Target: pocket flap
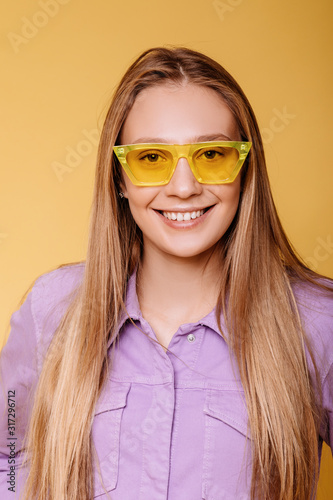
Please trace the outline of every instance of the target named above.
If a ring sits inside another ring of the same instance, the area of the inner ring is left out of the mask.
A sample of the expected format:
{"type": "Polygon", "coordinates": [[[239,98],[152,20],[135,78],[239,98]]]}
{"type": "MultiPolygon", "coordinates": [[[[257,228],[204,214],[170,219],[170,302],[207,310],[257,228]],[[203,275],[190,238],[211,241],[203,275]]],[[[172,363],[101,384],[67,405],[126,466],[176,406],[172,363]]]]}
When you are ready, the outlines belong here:
{"type": "Polygon", "coordinates": [[[108,382],[96,404],[95,411],[95,415],[108,411],[124,408],[126,405],[127,397],[131,384],[127,382],[119,383],[110,383],[108,382]]]}
{"type": "Polygon", "coordinates": [[[205,400],[204,411],[206,414],[222,421],[225,423],[251,439],[250,428],[248,428],[248,416],[244,392],[237,390],[221,390],[209,389],[205,400]]]}

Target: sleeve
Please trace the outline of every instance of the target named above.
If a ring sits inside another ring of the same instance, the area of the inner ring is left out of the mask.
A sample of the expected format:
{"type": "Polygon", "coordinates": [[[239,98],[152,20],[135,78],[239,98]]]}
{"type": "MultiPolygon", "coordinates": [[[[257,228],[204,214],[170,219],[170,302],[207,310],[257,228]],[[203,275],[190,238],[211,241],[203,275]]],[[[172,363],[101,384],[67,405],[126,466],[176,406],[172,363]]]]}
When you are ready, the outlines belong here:
{"type": "Polygon", "coordinates": [[[324,380],[322,387],[323,395],[323,409],[325,413],[326,419],[326,426],[323,438],[327,445],[330,446],[332,455],[333,457],[333,364],[332,364],[327,375],[324,380]]]}
{"type": "MultiPolygon", "coordinates": [[[[297,285],[294,290],[304,330],[306,332],[309,345],[314,356],[317,369],[320,380],[320,388],[322,395],[322,408],[323,412],[319,430],[320,438],[333,450],[333,292],[333,281],[327,279],[322,282],[332,288],[331,292],[326,291],[305,283],[297,285]]],[[[312,361],[306,348],[306,352],[310,374],[314,385],[315,390],[318,390],[316,376],[312,361]]]]}
{"type": "Polygon", "coordinates": [[[33,395],[37,381],[37,354],[36,327],[33,315],[32,306],[33,289],[21,307],[13,313],[10,321],[11,331],[7,342],[0,354],[0,378],[1,385],[0,398],[0,500],[12,500],[18,497],[18,491],[22,492],[27,472],[21,467],[24,456],[22,447],[32,406],[33,395]]]}

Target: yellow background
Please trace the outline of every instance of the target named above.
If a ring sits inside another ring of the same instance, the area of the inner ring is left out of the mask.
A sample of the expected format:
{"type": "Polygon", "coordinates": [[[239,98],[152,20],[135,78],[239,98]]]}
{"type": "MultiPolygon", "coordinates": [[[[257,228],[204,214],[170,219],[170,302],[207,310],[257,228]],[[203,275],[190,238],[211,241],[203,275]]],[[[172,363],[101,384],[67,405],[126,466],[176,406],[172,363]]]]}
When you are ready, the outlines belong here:
{"type": "MultiPolygon", "coordinates": [[[[332,33],[333,3],[329,0],[219,0],[140,0],[105,1],[71,0],[20,0],[13,2],[3,2],[0,8],[2,85],[1,102],[0,263],[1,288],[0,340],[8,334],[9,319],[25,290],[37,276],[62,263],[85,259],[88,221],[92,195],[96,149],[96,129],[100,129],[105,108],[114,87],[129,64],[143,49],[164,44],[182,44],[205,53],[223,64],[242,86],[256,113],[265,141],[269,173],[278,210],[288,235],[300,254],[318,271],[333,277],[332,183],[333,179],[332,158],[333,109],[332,88],[332,33]],[[59,164],[65,171],[59,176],[59,164]]],[[[326,447],[318,500],[333,499],[332,460],[326,447]]]]}

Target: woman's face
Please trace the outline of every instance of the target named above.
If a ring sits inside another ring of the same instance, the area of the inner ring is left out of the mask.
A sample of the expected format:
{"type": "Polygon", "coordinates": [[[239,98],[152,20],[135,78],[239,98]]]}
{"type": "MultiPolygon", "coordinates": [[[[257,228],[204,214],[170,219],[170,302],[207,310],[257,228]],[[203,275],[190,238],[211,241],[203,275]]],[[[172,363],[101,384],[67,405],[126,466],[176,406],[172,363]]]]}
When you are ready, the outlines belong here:
{"type": "MultiPolygon", "coordinates": [[[[123,182],[122,190],[129,203],[131,212],[143,235],[144,250],[146,255],[153,251],[167,256],[192,257],[206,254],[212,250],[231,224],[238,207],[240,192],[240,174],[232,184],[216,185],[201,184],[197,181],[192,172],[186,158],[180,158],[170,182],[166,185],[155,187],[143,187],[134,185],[123,170],[123,182]],[[171,220],[164,215],[176,214],[177,219],[182,219],[185,213],[192,214],[190,220],[171,220]],[[198,217],[193,213],[203,210],[204,214],[198,217]]],[[[161,85],[144,90],[138,96],[123,126],[120,138],[121,144],[150,143],[184,144],[220,140],[234,141],[241,139],[235,120],[231,112],[220,96],[213,90],[192,84],[181,86],[161,85]]]]}

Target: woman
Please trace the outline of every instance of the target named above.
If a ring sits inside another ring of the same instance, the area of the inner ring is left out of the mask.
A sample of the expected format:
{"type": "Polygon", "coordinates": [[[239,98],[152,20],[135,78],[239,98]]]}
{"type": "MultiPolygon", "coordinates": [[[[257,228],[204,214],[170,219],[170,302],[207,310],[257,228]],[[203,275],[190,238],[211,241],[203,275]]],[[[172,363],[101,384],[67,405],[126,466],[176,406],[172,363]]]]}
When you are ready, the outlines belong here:
{"type": "MultiPolygon", "coordinates": [[[[26,499],[180,499],[224,500],[229,499],[311,499],[315,497],[322,441],[332,439],[332,283],[307,268],[295,255],[281,227],[271,195],[260,134],[252,108],[235,80],[217,63],[200,53],[184,48],[154,48],[143,53],[128,69],[117,89],[107,115],[100,140],[88,251],[85,263],[67,265],[40,277],[20,310],[13,314],[11,335],[2,355],[2,375],[6,390],[15,390],[17,417],[16,465],[26,457],[27,463],[16,480],[17,491],[26,487],[26,499]],[[30,421],[25,454],[20,453],[26,424],[30,421]],[[15,354],[15,374],[9,370],[15,354]]],[[[3,426],[2,454],[6,470],[7,420],[3,426]]],[[[1,498],[11,498],[4,477],[1,498]]]]}

